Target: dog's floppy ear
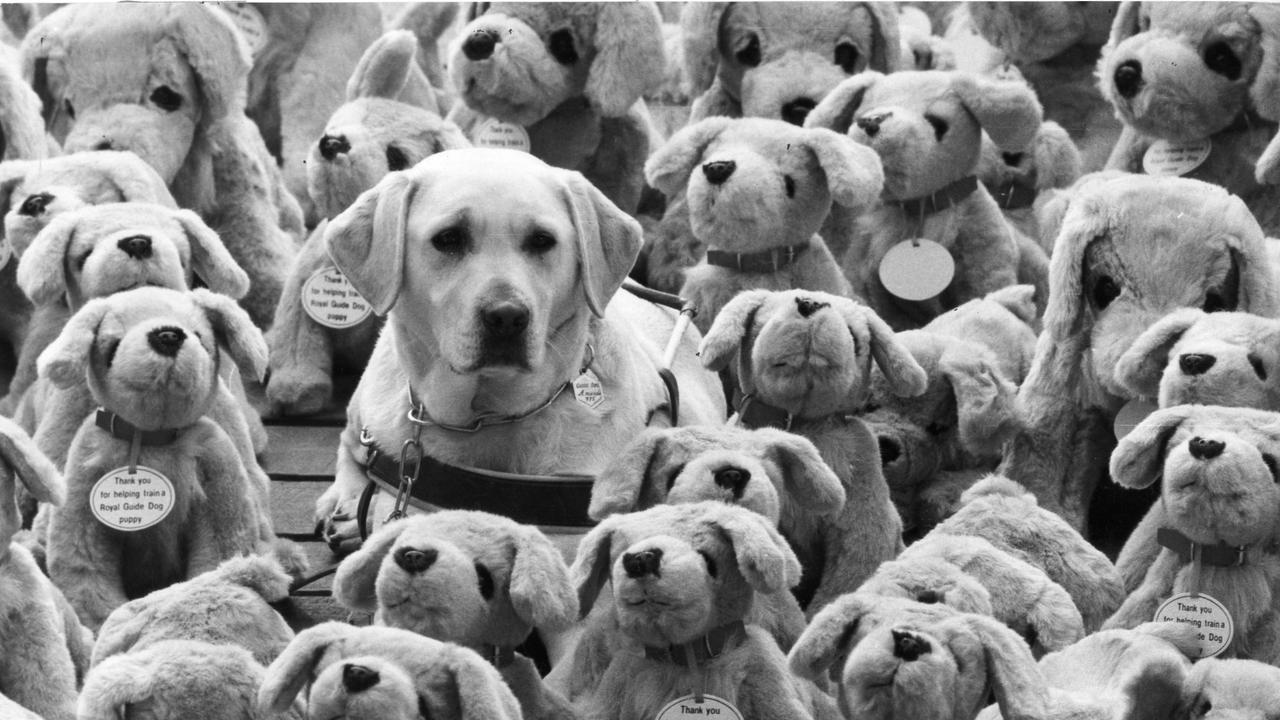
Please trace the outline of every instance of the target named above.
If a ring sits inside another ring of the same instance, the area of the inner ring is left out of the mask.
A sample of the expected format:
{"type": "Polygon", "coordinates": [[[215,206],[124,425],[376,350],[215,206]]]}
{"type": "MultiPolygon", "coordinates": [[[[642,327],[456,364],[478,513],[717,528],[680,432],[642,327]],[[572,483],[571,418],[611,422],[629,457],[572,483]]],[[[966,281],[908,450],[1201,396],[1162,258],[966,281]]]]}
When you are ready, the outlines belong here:
{"type": "Polygon", "coordinates": [[[772,428],[763,428],[755,431],[760,443],[765,446],[765,456],[777,465],[782,472],[784,486],[791,499],[799,506],[823,515],[835,513],[845,505],[846,494],[839,478],[821,456],[817,449],[810,440],[802,436],[772,428]]]}
{"type": "Polygon", "coordinates": [[[77,211],[72,211],[57,216],[38,232],[20,259],[16,273],[18,285],[35,305],[48,305],[63,298],[68,290],[66,267],[66,254],[76,232],[82,213],[77,211]]]}
{"type": "Polygon", "coordinates": [[[7,555],[10,540],[21,528],[21,518],[16,501],[16,483],[21,482],[38,501],[60,505],[65,501],[66,493],[62,477],[50,460],[41,453],[29,435],[9,419],[0,416],[0,561],[7,555]]]}
{"type": "Polygon", "coordinates": [[[865,325],[869,333],[871,355],[887,380],[891,391],[900,397],[914,397],[926,392],[928,381],[927,374],[883,319],[870,308],[851,302],[844,304],[843,314],[852,332],[860,325],[865,325]]]}
{"type": "Polygon", "coordinates": [[[197,77],[204,108],[202,122],[207,123],[226,117],[234,117],[245,109],[247,77],[252,66],[251,54],[247,42],[226,14],[212,6],[200,4],[179,4],[172,6],[168,33],[187,60],[197,77]]]}
{"type": "Polygon", "coordinates": [[[408,81],[410,71],[415,65],[415,57],[418,47],[417,38],[408,30],[394,30],[381,36],[364,51],[346,86],[346,98],[348,102],[364,97],[396,99],[408,81]]]}
{"type": "Polygon", "coordinates": [[[643,232],[638,222],[615,205],[579,173],[572,171],[562,171],[565,179],[563,185],[567,203],[572,217],[579,257],[579,275],[588,306],[597,317],[603,317],[607,305],[622,284],[638,256],[643,239],[643,232]]]}
{"type": "Polygon", "coordinates": [[[780,535],[767,518],[749,510],[732,506],[716,507],[710,517],[711,522],[718,527],[732,545],[739,570],[752,588],[762,593],[772,593],[791,588],[799,582],[801,569],[798,559],[787,541],[780,535]]]}
{"type": "Polygon", "coordinates": [[[577,590],[579,611],[580,618],[585,618],[590,612],[603,586],[610,579],[612,562],[612,543],[615,524],[611,519],[605,519],[583,537],[578,546],[574,561],[569,570],[570,576],[577,590]]]}
{"type": "Polygon", "coordinates": [[[872,30],[873,42],[867,66],[868,69],[885,73],[893,72],[899,69],[901,34],[899,28],[898,8],[895,3],[881,2],[867,2],[862,4],[867,10],[872,22],[872,30]]]}
{"type": "Polygon", "coordinates": [[[49,378],[57,388],[66,389],[84,381],[89,361],[89,354],[101,322],[110,309],[110,298],[98,298],[88,302],[72,316],[56,339],[42,351],[37,360],[38,375],[49,378]]]}
{"type": "Polygon", "coordinates": [[[383,561],[410,521],[408,518],[385,524],[366,539],[358,550],[342,560],[335,573],[333,583],[334,596],[344,607],[369,613],[377,608],[376,581],[383,561]]]}
{"type": "MultiPolygon", "coordinates": [[[[771,294],[764,290],[749,290],[739,293],[722,308],[704,337],[698,352],[704,367],[717,372],[724,369],[739,351],[749,354],[749,348],[743,347],[751,332],[757,312],[771,294]]],[[[743,358],[745,363],[750,358],[743,358]]]]}
{"type": "Polygon", "coordinates": [[[996,455],[1000,453],[1002,444],[1016,429],[1017,418],[1016,405],[1017,387],[1001,376],[998,370],[982,356],[973,354],[973,346],[965,345],[949,347],[941,355],[938,365],[939,371],[950,383],[956,401],[960,444],[969,452],[981,455],[996,455]]]}
{"type": "Polygon", "coordinates": [[[610,463],[593,484],[588,516],[598,521],[611,515],[631,512],[644,509],[661,501],[666,490],[659,487],[651,473],[653,462],[663,450],[668,436],[673,432],[673,428],[647,428],[610,463]]]}
{"type": "Polygon", "coordinates": [[[697,98],[713,85],[720,61],[719,38],[723,16],[732,4],[727,2],[693,2],[685,4],[681,12],[680,21],[684,77],[688,81],[690,96],[697,98]]]}
{"type": "Polygon", "coordinates": [[[324,236],[327,254],[378,315],[386,315],[398,297],[403,280],[404,244],[408,215],[416,186],[415,182],[404,172],[392,172],[384,177],[378,184],[362,193],[353,204],[328,223],[324,236]]]}
{"type": "Polygon", "coordinates": [[[598,6],[594,42],[596,53],[586,82],[585,96],[604,117],[622,117],[638,99],[661,80],[666,66],[660,19],[656,6],[652,3],[624,2],[620,3],[604,3],[598,6]]]}
{"type": "Polygon", "coordinates": [[[1105,236],[1108,231],[1108,208],[1104,198],[1092,194],[1085,197],[1077,197],[1072,200],[1062,220],[1061,227],[1053,244],[1053,252],[1050,262],[1049,297],[1046,304],[1043,327],[1049,337],[1060,340],[1070,337],[1084,330],[1085,312],[1083,279],[1085,254],[1088,246],[1093,240],[1105,236]]]}
{"type": "Polygon", "coordinates": [[[257,697],[257,709],[259,714],[280,713],[287,710],[304,686],[314,679],[317,665],[331,645],[342,641],[358,631],[355,627],[342,622],[330,621],[302,631],[268,667],[257,697]]]}
{"type": "Polygon", "coordinates": [[[0,163],[0,217],[8,213],[10,209],[12,193],[19,183],[25,178],[32,168],[31,161],[23,160],[11,160],[0,163]]]}
{"type": "Polygon", "coordinates": [[[1158,393],[1161,377],[1169,361],[1169,353],[1188,329],[1207,314],[1197,308],[1180,308],[1163,317],[1139,336],[1117,362],[1115,374],[1121,384],[1139,396],[1154,398],[1158,393]]]}
{"type": "Polygon", "coordinates": [[[645,164],[644,170],[646,181],[669,198],[679,194],[688,182],[693,171],[699,164],[706,148],[724,130],[733,123],[732,119],[724,117],[709,117],[681,129],[651,155],[645,164]]]}
{"type": "Polygon", "coordinates": [[[826,128],[842,134],[847,133],[853,123],[854,116],[861,105],[866,91],[883,77],[882,73],[870,70],[853,76],[842,82],[823,98],[813,110],[806,116],[804,124],[805,128],[826,128]]]}
{"type": "Polygon", "coordinates": [[[1134,489],[1146,488],[1156,482],[1162,475],[1167,445],[1173,434],[1190,415],[1192,406],[1182,405],[1158,410],[1147,417],[1119,442],[1110,459],[1110,473],[1113,480],[1122,486],[1134,489]]]}
{"type": "Polygon", "coordinates": [[[211,291],[236,299],[241,299],[248,293],[250,281],[247,274],[238,264],[226,248],[221,239],[197,214],[189,210],[182,209],[174,212],[174,217],[186,234],[191,249],[191,271],[204,282],[211,291]]]}
{"type": "Polygon", "coordinates": [[[807,129],[806,141],[826,176],[828,186],[833,202],[846,207],[855,208],[869,207],[877,202],[883,187],[884,175],[881,162],[876,151],[855,141],[850,137],[822,127],[807,129]]]}
{"type": "Polygon", "coordinates": [[[1034,629],[1039,642],[1046,649],[1052,651],[1060,650],[1080,640],[1085,634],[1082,616],[1069,593],[1057,583],[1047,579],[1040,594],[1028,610],[1027,617],[1030,627],[1034,629]]]}
{"type": "Polygon", "coordinates": [[[1036,174],[1035,183],[1037,189],[1064,188],[1078,180],[1083,171],[1083,161],[1076,145],[1067,132],[1057,123],[1050,120],[1041,124],[1032,149],[1036,174]]]}
{"type": "Polygon", "coordinates": [[[253,324],[248,314],[229,297],[203,289],[191,290],[192,301],[204,311],[215,333],[218,344],[223,346],[244,375],[260,381],[267,369],[268,357],[268,348],[262,332],[253,324]]]}
{"type": "Polygon", "coordinates": [[[1141,20],[1141,2],[1133,1],[1126,1],[1120,3],[1113,20],[1107,45],[1108,49],[1115,47],[1124,40],[1143,31],[1141,20]]]}
{"type": "Polygon", "coordinates": [[[873,596],[865,596],[854,593],[841,596],[822,608],[812,619],[788,654],[788,664],[792,672],[801,677],[812,680],[818,679],[845,657],[853,644],[862,619],[880,599],[873,596]]]}
{"type": "Polygon", "coordinates": [[[162,177],[152,167],[134,153],[126,151],[94,151],[79,154],[90,168],[99,173],[114,187],[123,202],[147,202],[171,208],[178,207],[162,177]]]}
{"type": "Polygon", "coordinates": [[[82,720],[114,720],[131,717],[129,706],[149,699],[154,691],[155,667],[134,657],[123,655],[108,658],[93,669],[86,678],[84,687],[79,696],[76,717],[82,720]]]}
{"type": "MultiPolygon", "coordinates": [[[[6,63],[0,74],[0,96],[6,98],[5,106],[0,109],[0,158],[7,157],[30,159],[42,159],[49,155],[49,143],[46,138],[40,98],[22,78],[14,65],[6,63]]],[[[7,10],[17,4],[6,3],[3,7],[7,10]]]]}
{"type": "Polygon", "coordinates": [[[1027,149],[1035,139],[1042,122],[1043,110],[1033,90],[1023,82],[996,80],[966,73],[956,73],[952,82],[952,89],[967,109],[976,119],[997,147],[1006,151],[1021,151],[1027,149]]]}
{"type": "Polygon", "coordinates": [[[442,652],[447,667],[452,677],[459,710],[458,720],[521,720],[522,716],[520,705],[511,690],[496,669],[472,650],[456,646],[445,646],[442,652]]]}
{"type": "Polygon", "coordinates": [[[1026,642],[1004,624],[992,618],[978,615],[967,615],[960,622],[966,622],[981,641],[988,679],[1003,718],[1046,718],[1047,685],[1026,642]]]}
{"type": "Polygon", "coordinates": [[[509,592],[513,607],[519,617],[536,628],[557,631],[570,627],[578,617],[578,598],[561,553],[542,532],[533,527],[521,527],[515,539],[515,555],[511,571],[509,592]]]}

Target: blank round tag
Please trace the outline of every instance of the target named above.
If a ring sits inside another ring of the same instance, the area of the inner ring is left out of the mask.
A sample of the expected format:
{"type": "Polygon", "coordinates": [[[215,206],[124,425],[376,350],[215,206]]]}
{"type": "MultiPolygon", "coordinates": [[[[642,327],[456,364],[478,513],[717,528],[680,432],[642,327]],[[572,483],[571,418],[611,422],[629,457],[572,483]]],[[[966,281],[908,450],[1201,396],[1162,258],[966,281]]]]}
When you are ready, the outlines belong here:
{"type": "Polygon", "coordinates": [[[891,247],[879,264],[879,278],[886,289],[895,296],[905,300],[920,301],[935,297],[949,286],[955,274],[955,262],[949,251],[937,242],[925,239],[903,241],[891,247]]]}
{"type": "Polygon", "coordinates": [[[6,238],[0,238],[0,269],[2,269],[13,259],[13,253],[12,246],[6,238]]]}
{"type": "Polygon", "coordinates": [[[702,703],[698,703],[693,695],[687,695],[673,701],[662,708],[656,715],[656,720],[678,720],[692,718],[715,718],[719,720],[743,720],[743,715],[733,704],[724,699],[714,695],[704,694],[702,703]]]}
{"type": "Polygon", "coordinates": [[[1116,415],[1113,425],[1113,430],[1117,440],[1121,440],[1149,415],[1159,409],[1155,403],[1141,399],[1135,399],[1125,403],[1116,415]]]}
{"type": "Polygon", "coordinates": [[[92,514],[104,525],[116,530],[132,532],[150,528],[165,518],[173,509],[175,502],[175,492],[172,482],[163,474],[151,468],[139,465],[132,473],[128,467],[117,468],[103,475],[91,489],[89,501],[92,514]]]}
{"type": "Polygon", "coordinates": [[[336,267],[329,266],[318,269],[306,281],[302,289],[302,305],[308,315],[318,323],[330,328],[341,329],[355,326],[369,317],[372,311],[370,306],[336,267]]]}
{"type": "Polygon", "coordinates": [[[1146,174],[1158,176],[1179,176],[1187,174],[1201,165],[1208,157],[1212,149],[1212,142],[1207,138],[1189,142],[1174,143],[1164,140],[1158,140],[1149,146],[1143,157],[1143,169],[1146,174]]]}
{"type": "Polygon", "coordinates": [[[1152,619],[1157,622],[1174,622],[1188,624],[1196,628],[1198,639],[1198,659],[1213,657],[1222,653],[1230,644],[1234,635],[1234,624],[1230,614],[1222,603],[1210,596],[1203,594],[1193,597],[1187,592],[1172,597],[1160,605],[1152,619]]]}
{"type": "Polygon", "coordinates": [[[239,2],[235,3],[223,3],[215,5],[227,13],[246,40],[250,48],[252,54],[256,55],[267,43],[269,39],[269,30],[266,22],[259,10],[246,3],[239,2]]]}
{"type": "Polygon", "coordinates": [[[518,150],[524,152],[531,152],[531,142],[528,132],[521,126],[501,121],[495,118],[491,118],[480,124],[474,133],[473,144],[477,147],[518,150]]]}

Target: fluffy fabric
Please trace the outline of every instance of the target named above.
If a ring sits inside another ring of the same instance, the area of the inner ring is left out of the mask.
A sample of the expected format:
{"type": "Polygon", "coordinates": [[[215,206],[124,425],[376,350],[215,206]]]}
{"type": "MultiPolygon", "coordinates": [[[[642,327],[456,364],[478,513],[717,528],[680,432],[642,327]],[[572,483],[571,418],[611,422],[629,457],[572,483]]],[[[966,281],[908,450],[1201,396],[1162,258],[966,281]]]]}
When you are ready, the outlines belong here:
{"type": "Polygon", "coordinates": [[[1188,673],[1181,692],[1181,707],[1189,710],[1192,716],[1215,720],[1254,720],[1267,718],[1280,704],[1280,670],[1273,665],[1249,660],[1211,658],[1197,662],[1188,673]]]}
{"type": "MultiPolygon", "coordinates": [[[[1054,236],[1042,232],[1037,211],[1052,195],[1049,191],[1068,187],[1078,180],[1082,171],[1081,156],[1074,142],[1064,129],[1056,123],[1050,121],[1043,124],[1030,148],[1023,152],[1002,152],[985,134],[977,170],[979,179],[992,195],[1016,233],[1023,265],[1030,262],[1046,265],[1044,269],[1020,268],[1020,276],[1042,278],[1047,283],[1047,264],[1054,236]],[[1028,240],[1038,244],[1045,252],[1037,254],[1023,244],[1028,240]]],[[[1037,289],[1044,295],[1048,289],[1037,289]]]]}

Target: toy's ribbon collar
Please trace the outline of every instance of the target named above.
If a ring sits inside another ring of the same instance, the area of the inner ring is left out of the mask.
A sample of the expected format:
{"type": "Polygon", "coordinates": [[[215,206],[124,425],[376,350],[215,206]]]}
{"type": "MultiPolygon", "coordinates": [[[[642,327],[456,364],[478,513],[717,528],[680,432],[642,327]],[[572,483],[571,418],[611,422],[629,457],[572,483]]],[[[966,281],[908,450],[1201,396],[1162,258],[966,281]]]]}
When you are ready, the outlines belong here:
{"type": "Polygon", "coordinates": [[[1207,545],[1196,543],[1175,529],[1164,527],[1157,529],[1157,541],[1159,545],[1172,551],[1184,562],[1199,562],[1206,565],[1221,567],[1234,567],[1246,565],[1248,558],[1248,547],[1222,544],[1207,545]]]}
{"type": "Polygon", "coordinates": [[[500,670],[506,668],[514,662],[516,653],[512,646],[501,646],[485,644],[480,647],[481,654],[491,665],[500,670]]]}
{"type": "Polygon", "coordinates": [[[113,412],[99,406],[96,412],[95,423],[98,427],[107,432],[117,439],[132,442],[136,439],[144,446],[158,446],[170,444],[178,439],[182,429],[141,430],[113,412]]]}
{"type": "Polygon", "coordinates": [[[955,181],[929,195],[905,200],[886,200],[886,204],[895,205],[901,208],[908,217],[920,217],[936,213],[950,208],[966,198],[976,190],[979,184],[976,176],[971,175],[955,181]]]}
{"type": "Polygon", "coordinates": [[[798,418],[787,410],[765,403],[752,394],[742,396],[737,403],[737,417],[736,424],[751,430],[769,427],[790,432],[794,424],[798,421],[820,422],[834,419],[845,423],[854,413],[839,412],[820,418],[798,418]]]}
{"type": "Polygon", "coordinates": [[[1038,195],[1035,173],[1025,177],[1019,177],[994,185],[988,185],[987,188],[1000,208],[1007,210],[1021,209],[1031,207],[1034,203],[1038,195]]]}
{"type": "Polygon", "coordinates": [[[645,646],[644,650],[646,658],[687,668],[695,667],[719,656],[728,650],[738,647],[746,638],[745,624],[740,620],[735,620],[712,630],[704,635],[689,642],[661,647],[645,646]]]}
{"type": "Polygon", "coordinates": [[[736,253],[708,248],[705,259],[709,265],[727,268],[742,272],[757,273],[771,273],[787,268],[797,260],[803,252],[811,246],[808,241],[799,244],[750,253],[736,253]]]}

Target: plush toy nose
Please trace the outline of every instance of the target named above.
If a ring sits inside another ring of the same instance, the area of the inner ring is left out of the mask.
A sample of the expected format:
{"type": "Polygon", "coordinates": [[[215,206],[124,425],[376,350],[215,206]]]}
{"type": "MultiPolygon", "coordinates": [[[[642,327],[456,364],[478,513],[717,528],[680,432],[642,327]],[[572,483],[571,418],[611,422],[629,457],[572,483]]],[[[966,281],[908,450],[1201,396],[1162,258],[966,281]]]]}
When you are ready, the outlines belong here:
{"type": "Polygon", "coordinates": [[[185,331],[175,327],[163,327],[154,329],[148,333],[147,338],[149,344],[155,352],[168,357],[176,356],[186,338],[185,331]]]}
{"type": "Polygon", "coordinates": [[[805,298],[797,297],[795,300],[797,306],[797,310],[801,317],[807,318],[822,308],[829,307],[829,303],[817,301],[805,298]]]}
{"type": "Polygon", "coordinates": [[[319,150],[323,158],[327,160],[333,160],[337,155],[346,153],[350,151],[351,147],[347,139],[341,135],[336,136],[326,135],[319,140],[319,150]]]}
{"type": "Polygon", "coordinates": [[[901,450],[900,446],[896,440],[888,437],[880,436],[878,442],[881,458],[882,466],[886,466],[898,460],[901,456],[901,450]]]}
{"type": "Polygon", "coordinates": [[[1136,95],[1143,83],[1141,63],[1136,60],[1127,60],[1116,68],[1113,79],[1117,91],[1123,98],[1131,98],[1136,95]]]}
{"type": "Polygon", "coordinates": [[[118,248],[130,257],[137,260],[142,260],[150,258],[152,254],[152,243],[150,237],[140,235],[121,238],[117,244],[118,248]]]}
{"type": "Polygon", "coordinates": [[[931,645],[926,639],[905,631],[891,630],[891,634],[894,642],[894,656],[908,662],[917,660],[920,656],[931,652],[931,645]]]}
{"type": "Polygon", "coordinates": [[[347,691],[351,693],[360,693],[377,684],[381,680],[378,671],[359,665],[353,664],[348,664],[343,667],[342,682],[347,691]]]}
{"type": "Polygon", "coordinates": [[[502,338],[508,338],[516,336],[525,330],[529,323],[530,315],[528,309],[522,305],[510,302],[502,302],[494,305],[482,311],[482,320],[486,329],[491,336],[502,338]]]}
{"type": "Polygon", "coordinates": [[[783,105],[781,112],[782,119],[789,123],[799,126],[802,126],[809,112],[816,107],[816,101],[806,97],[801,97],[793,100],[783,105]]]}
{"type": "Polygon", "coordinates": [[[660,564],[663,553],[661,549],[657,548],[633,553],[625,553],[622,558],[623,567],[628,577],[636,579],[651,575],[655,577],[660,577],[660,564]]]}
{"type": "Polygon", "coordinates": [[[483,30],[476,30],[463,42],[462,49],[464,54],[470,61],[478,61],[487,59],[492,56],[495,47],[499,39],[497,35],[489,31],[483,30]]]}
{"type": "Polygon", "coordinates": [[[724,182],[732,175],[736,168],[736,163],[733,161],[718,161],[714,162],[705,163],[702,167],[704,174],[709,182],[713,184],[718,185],[724,182]]]}
{"type": "Polygon", "coordinates": [[[23,202],[19,209],[19,214],[27,216],[36,216],[42,214],[48,205],[53,199],[53,195],[46,193],[38,193],[30,196],[23,202]]]}
{"type": "Polygon", "coordinates": [[[716,485],[731,491],[736,499],[741,497],[744,488],[751,476],[750,472],[744,469],[733,467],[728,467],[717,470],[713,475],[713,479],[716,485]]]}
{"type": "Polygon", "coordinates": [[[394,555],[394,559],[397,565],[404,570],[411,573],[420,573],[431,567],[438,558],[438,551],[432,549],[420,550],[409,548],[399,548],[394,555]]]}
{"type": "Polygon", "coordinates": [[[1179,357],[1179,365],[1184,374],[1193,376],[1203,374],[1213,367],[1216,361],[1215,356],[1204,354],[1184,354],[1179,357]]]}
{"type": "Polygon", "coordinates": [[[885,113],[865,116],[856,120],[857,126],[870,137],[874,137],[878,132],[882,123],[890,117],[892,113],[887,112],[885,113]]]}
{"type": "Polygon", "coordinates": [[[933,590],[924,590],[917,594],[916,601],[923,604],[937,604],[942,602],[944,598],[944,594],[933,590]]]}
{"type": "Polygon", "coordinates": [[[1222,454],[1225,447],[1225,443],[1220,441],[1208,440],[1198,437],[1193,437],[1189,442],[1189,451],[1192,457],[1202,460],[1207,460],[1215,458],[1222,454]]]}

